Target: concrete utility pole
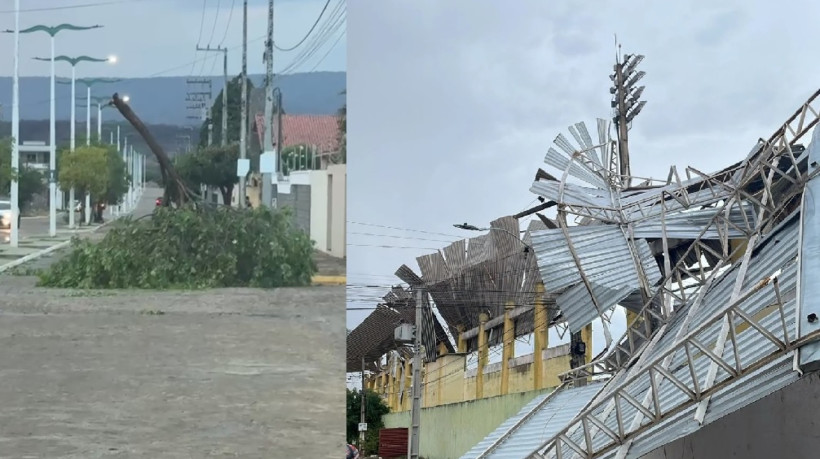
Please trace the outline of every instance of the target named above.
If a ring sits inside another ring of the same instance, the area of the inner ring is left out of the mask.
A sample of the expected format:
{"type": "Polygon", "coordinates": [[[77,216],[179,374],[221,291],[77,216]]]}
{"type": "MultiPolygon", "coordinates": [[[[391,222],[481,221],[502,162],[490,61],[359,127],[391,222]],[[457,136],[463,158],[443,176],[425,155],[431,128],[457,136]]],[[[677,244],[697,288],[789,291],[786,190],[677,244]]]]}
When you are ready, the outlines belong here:
{"type": "Polygon", "coordinates": [[[635,73],[635,68],[643,59],[644,55],[625,55],[622,61],[618,52],[614,69],[614,73],[610,77],[614,84],[610,91],[613,96],[612,107],[616,111],[613,120],[617,129],[618,141],[619,173],[621,177],[621,186],[625,188],[629,186],[631,177],[628,142],[628,127],[633,118],[641,111],[646,101],[637,102],[644,89],[643,85],[635,90],[634,86],[646,73],[642,71],[635,73]]]}
{"type": "MultiPolygon", "coordinates": [[[[277,153],[273,150],[273,138],[272,134],[273,128],[272,122],[273,98],[273,0],[269,0],[267,38],[265,51],[266,71],[266,93],[264,119],[265,117],[263,156],[275,159],[277,153]]],[[[262,204],[267,207],[270,207],[272,203],[272,178],[277,169],[275,162],[273,168],[262,170],[262,163],[260,160],[260,172],[262,172],[262,204]]]]}
{"type": "Polygon", "coordinates": [[[424,296],[424,291],[421,289],[416,289],[416,296],[414,345],[412,391],[413,398],[412,403],[411,425],[410,448],[409,459],[418,459],[419,455],[420,425],[421,395],[421,366],[422,362],[421,349],[421,338],[422,312],[424,296]]]}
{"type": "MultiPolygon", "coordinates": [[[[362,355],[361,364],[362,364],[361,371],[361,386],[360,409],[360,424],[366,423],[366,398],[365,375],[365,359],[362,355]]],[[[364,455],[364,447],[366,431],[361,429],[360,428],[359,435],[359,449],[361,454],[364,455]]]]}
{"type": "MultiPolygon", "coordinates": [[[[211,48],[209,45],[205,47],[201,47],[197,46],[197,51],[212,52],[223,52],[223,68],[224,80],[222,102],[221,138],[221,146],[227,146],[227,125],[228,87],[229,79],[228,81],[227,58],[227,48],[219,46],[215,48],[211,48]]],[[[212,143],[209,140],[209,145],[212,143]]]]}
{"type": "MultiPolygon", "coordinates": [[[[244,162],[247,157],[247,141],[246,137],[247,133],[247,112],[248,108],[247,93],[247,0],[243,0],[243,33],[242,44],[241,99],[240,136],[240,161],[244,162]]],[[[240,208],[245,208],[246,190],[246,175],[239,176],[239,187],[238,204],[240,208]]]]}

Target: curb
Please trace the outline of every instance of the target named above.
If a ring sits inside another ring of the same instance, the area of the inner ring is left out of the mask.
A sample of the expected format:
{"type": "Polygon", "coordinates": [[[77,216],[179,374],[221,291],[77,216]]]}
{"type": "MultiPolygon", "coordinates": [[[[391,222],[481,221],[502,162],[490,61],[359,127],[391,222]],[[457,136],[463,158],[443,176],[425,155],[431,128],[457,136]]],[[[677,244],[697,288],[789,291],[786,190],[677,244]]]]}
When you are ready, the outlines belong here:
{"type": "Polygon", "coordinates": [[[346,285],[346,276],[331,276],[317,275],[312,277],[312,285],[325,286],[331,286],[346,285]]]}
{"type": "Polygon", "coordinates": [[[67,246],[71,243],[71,239],[57,244],[37,252],[32,253],[13,261],[3,265],[0,265],[0,273],[20,265],[67,246]]]}

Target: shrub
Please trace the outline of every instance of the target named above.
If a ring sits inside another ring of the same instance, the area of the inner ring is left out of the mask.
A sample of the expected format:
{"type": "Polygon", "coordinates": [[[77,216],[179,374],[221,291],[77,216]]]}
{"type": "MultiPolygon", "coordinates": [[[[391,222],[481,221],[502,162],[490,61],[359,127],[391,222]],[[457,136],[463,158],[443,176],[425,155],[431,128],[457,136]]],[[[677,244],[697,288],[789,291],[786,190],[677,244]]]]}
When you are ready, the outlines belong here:
{"type": "Polygon", "coordinates": [[[99,243],[74,238],[69,254],[39,275],[39,286],[102,289],[106,288],[185,289],[227,287],[257,287],[266,288],[309,285],[316,268],[313,258],[313,244],[305,233],[294,226],[289,211],[268,209],[240,210],[229,208],[206,209],[189,207],[178,209],[164,207],[156,209],[152,216],[136,219],[125,218],[116,222],[99,243]]]}

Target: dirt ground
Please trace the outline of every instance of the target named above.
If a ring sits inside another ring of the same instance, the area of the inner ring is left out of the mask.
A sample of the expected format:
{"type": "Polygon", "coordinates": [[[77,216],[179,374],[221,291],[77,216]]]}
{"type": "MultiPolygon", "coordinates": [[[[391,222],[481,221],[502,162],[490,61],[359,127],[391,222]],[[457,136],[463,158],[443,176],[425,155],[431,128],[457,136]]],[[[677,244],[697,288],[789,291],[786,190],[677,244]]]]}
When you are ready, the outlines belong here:
{"type": "Polygon", "coordinates": [[[0,275],[0,458],[96,458],[100,457],[169,458],[237,457],[246,458],[336,458],[343,452],[345,413],[344,375],[344,286],[268,290],[228,289],[199,292],[74,291],[34,288],[34,278],[0,275]]]}

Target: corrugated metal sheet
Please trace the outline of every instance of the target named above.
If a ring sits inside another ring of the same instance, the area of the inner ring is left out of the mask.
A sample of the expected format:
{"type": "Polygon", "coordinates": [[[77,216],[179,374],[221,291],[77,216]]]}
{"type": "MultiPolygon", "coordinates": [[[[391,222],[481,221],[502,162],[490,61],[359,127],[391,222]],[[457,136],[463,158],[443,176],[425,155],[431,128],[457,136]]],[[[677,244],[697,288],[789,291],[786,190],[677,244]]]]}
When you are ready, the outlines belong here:
{"type": "Polygon", "coordinates": [[[543,181],[535,181],[530,188],[531,192],[552,201],[572,206],[611,208],[612,204],[611,198],[608,191],[600,188],[593,188],[567,183],[562,184],[556,181],[543,181]]]}
{"type": "MultiPolygon", "coordinates": [[[[794,293],[796,287],[798,239],[799,222],[796,217],[784,222],[759,244],[747,270],[743,291],[781,269],[780,287],[785,303],[786,326],[793,331],[796,308],[794,293]]],[[[763,397],[796,380],[797,376],[791,369],[791,353],[728,385],[713,395],[704,423],[711,422],[763,397]]],[[[694,419],[695,404],[684,411],[635,436],[627,458],[636,458],[658,447],[700,429],[694,419]]],[[[691,305],[679,311],[666,328],[664,335],[652,349],[646,351],[645,361],[651,362],[672,348],[679,348],[673,355],[667,370],[689,387],[694,387],[689,368],[685,366],[686,354],[681,348],[677,337],[688,332],[680,329],[686,322],[685,317],[691,305]]],[[[728,305],[738,270],[737,267],[725,273],[719,281],[713,284],[699,309],[693,312],[688,329],[696,327],[713,317],[728,305]]],[[[776,310],[766,309],[777,300],[772,288],[761,290],[743,303],[742,310],[756,318],[766,328],[776,331],[781,319],[776,310]]],[[[738,333],[737,344],[742,364],[746,366],[776,352],[775,345],[755,332],[747,330],[738,333]]],[[[662,410],[687,402],[687,396],[666,379],[659,384],[659,402],[662,410]]],[[[643,400],[650,388],[650,379],[645,366],[636,365],[629,369],[628,374],[643,374],[627,386],[626,392],[638,400],[643,400]]],[[[713,347],[720,330],[720,321],[698,333],[697,339],[709,348],[713,347]]],[[[607,416],[602,416],[607,405],[603,404],[593,410],[608,428],[618,430],[614,410],[607,416]]],[[[694,366],[702,386],[711,361],[702,357],[694,366]]],[[[617,377],[601,391],[600,398],[606,401],[621,384],[617,377]]],[[[625,423],[629,426],[638,410],[627,403],[622,403],[625,423]]],[[[612,441],[605,435],[600,433],[593,437],[593,444],[600,448],[612,441]]],[[[735,353],[730,340],[721,356],[731,362],[735,353]]],[[[583,444],[583,432],[579,430],[569,437],[579,444],[583,444]]],[[[716,381],[724,380],[729,376],[723,369],[719,369],[716,381]]],[[[574,457],[572,451],[567,448],[565,457],[574,457]]],[[[602,457],[614,457],[614,451],[602,457]]],[[[782,331],[774,335],[782,338],[782,331]]]]}
{"type": "MultiPolygon", "coordinates": [[[[707,229],[702,237],[706,239],[716,239],[721,237],[715,225],[708,226],[718,209],[708,208],[670,214],[666,214],[664,219],[656,218],[644,220],[634,226],[634,237],[639,238],[661,238],[663,234],[663,228],[665,224],[666,237],[670,238],[691,239],[697,238],[706,227],[707,229]]],[[[729,227],[728,234],[730,238],[744,237],[747,233],[752,231],[756,222],[755,209],[750,205],[746,205],[744,210],[738,205],[734,205],[730,211],[728,221],[739,228],[729,227]]]]}
{"type": "MultiPolygon", "coordinates": [[[[621,229],[614,226],[601,225],[597,226],[577,226],[568,228],[570,236],[568,242],[561,229],[534,231],[531,237],[537,254],[539,271],[548,292],[562,292],[557,301],[559,307],[566,317],[571,329],[577,331],[609,308],[615,305],[641,286],[639,275],[629,246],[621,229]],[[592,298],[582,280],[580,272],[570,251],[569,244],[574,248],[581,262],[583,271],[591,285],[601,311],[595,308],[592,298]]],[[[645,239],[635,239],[635,245],[640,263],[650,285],[655,285],[661,278],[660,270],[645,239]]]]}
{"type": "Polygon", "coordinates": [[[538,396],[518,413],[507,420],[462,457],[462,459],[475,459],[494,443],[507,434],[520,421],[526,418],[523,424],[516,429],[486,457],[490,459],[519,459],[524,457],[535,449],[539,444],[552,436],[578,414],[603,386],[600,382],[577,388],[563,388],[554,393],[538,396]]]}
{"type": "MultiPolygon", "coordinates": [[[[582,283],[569,288],[556,299],[556,304],[565,317],[571,332],[577,332],[600,316],[597,308],[592,302],[586,286],[582,283]]],[[[630,294],[635,288],[629,287],[612,289],[596,283],[591,283],[593,293],[598,301],[602,312],[605,312],[616,305],[630,294]]]]}
{"type": "Polygon", "coordinates": [[[408,452],[409,438],[407,428],[391,428],[389,429],[381,429],[379,432],[379,442],[378,455],[384,459],[390,459],[405,458],[408,452]]]}

